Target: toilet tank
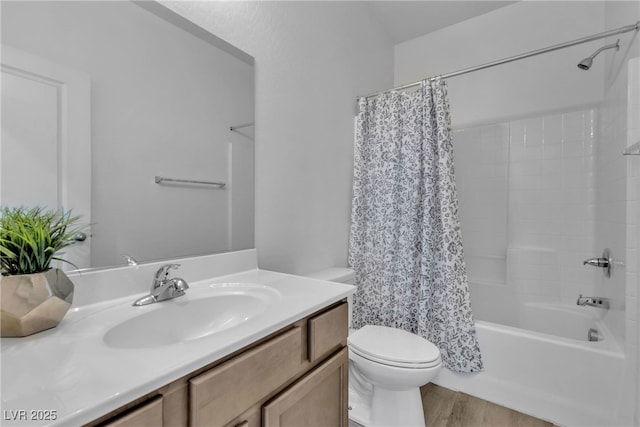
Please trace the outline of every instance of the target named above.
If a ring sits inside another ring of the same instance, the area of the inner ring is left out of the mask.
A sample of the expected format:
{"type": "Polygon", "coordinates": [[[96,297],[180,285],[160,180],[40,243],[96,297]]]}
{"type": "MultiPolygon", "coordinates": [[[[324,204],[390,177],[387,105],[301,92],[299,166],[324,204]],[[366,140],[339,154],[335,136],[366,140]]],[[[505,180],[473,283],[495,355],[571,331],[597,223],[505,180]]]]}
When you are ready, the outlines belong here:
{"type": "MultiPolygon", "coordinates": [[[[334,267],[312,273],[307,275],[307,277],[315,279],[354,285],[355,283],[355,272],[352,268],[338,267],[334,267]]],[[[348,324],[350,331],[352,326],[352,295],[347,296],[348,308],[348,324]]]]}

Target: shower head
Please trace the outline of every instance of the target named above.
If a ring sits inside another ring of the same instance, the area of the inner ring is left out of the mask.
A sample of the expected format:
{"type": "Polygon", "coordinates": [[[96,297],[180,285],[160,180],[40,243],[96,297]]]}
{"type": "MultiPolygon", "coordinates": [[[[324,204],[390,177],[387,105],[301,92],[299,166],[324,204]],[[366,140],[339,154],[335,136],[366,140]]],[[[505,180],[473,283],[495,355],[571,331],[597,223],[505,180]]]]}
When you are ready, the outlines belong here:
{"type": "Polygon", "coordinates": [[[591,67],[593,63],[593,57],[589,57],[584,59],[577,65],[579,69],[585,70],[589,70],[591,67]]]}
{"type": "Polygon", "coordinates": [[[584,59],[577,65],[579,69],[585,70],[589,70],[593,63],[593,59],[601,52],[605,50],[614,48],[619,51],[619,38],[616,43],[604,46],[595,51],[592,55],[584,59]]]}

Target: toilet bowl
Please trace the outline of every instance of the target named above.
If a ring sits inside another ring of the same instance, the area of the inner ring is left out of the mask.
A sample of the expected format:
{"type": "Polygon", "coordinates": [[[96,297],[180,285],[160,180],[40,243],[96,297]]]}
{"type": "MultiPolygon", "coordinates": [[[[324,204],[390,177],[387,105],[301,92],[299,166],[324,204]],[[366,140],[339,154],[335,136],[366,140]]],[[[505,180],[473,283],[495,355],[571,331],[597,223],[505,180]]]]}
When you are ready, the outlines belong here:
{"type": "MultiPolygon", "coordinates": [[[[383,326],[366,325],[358,330],[350,329],[348,338],[349,358],[349,417],[351,421],[366,427],[380,426],[391,427],[425,427],[425,422],[420,387],[431,381],[441,368],[440,352],[436,346],[424,338],[400,329],[383,326]]],[[[352,270],[335,268],[309,275],[314,278],[345,283],[353,282],[354,274],[352,270]]]]}
{"type": "Polygon", "coordinates": [[[441,368],[440,353],[436,346],[427,340],[409,332],[389,327],[367,325],[349,335],[348,341],[350,364],[350,380],[358,375],[358,381],[371,383],[371,388],[362,393],[363,387],[359,390],[351,389],[350,393],[361,406],[351,405],[350,418],[364,426],[425,426],[423,406],[419,388],[431,381],[441,368]]]}

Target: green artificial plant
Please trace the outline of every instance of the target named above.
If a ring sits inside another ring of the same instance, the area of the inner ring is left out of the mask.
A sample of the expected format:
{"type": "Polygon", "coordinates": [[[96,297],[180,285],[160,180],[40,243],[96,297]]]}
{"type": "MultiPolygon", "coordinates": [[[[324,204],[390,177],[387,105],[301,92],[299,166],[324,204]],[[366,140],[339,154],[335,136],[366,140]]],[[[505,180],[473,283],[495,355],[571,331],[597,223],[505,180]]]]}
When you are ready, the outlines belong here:
{"type": "Polygon", "coordinates": [[[40,207],[29,208],[21,207],[0,207],[0,264],[2,275],[13,275],[39,273],[48,270],[52,261],[57,260],[76,266],[70,261],[54,256],[59,250],[75,243],[74,236],[87,227],[78,225],[79,216],[72,216],[70,211],[59,210],[61,211],[50,210],[40,207]]]}

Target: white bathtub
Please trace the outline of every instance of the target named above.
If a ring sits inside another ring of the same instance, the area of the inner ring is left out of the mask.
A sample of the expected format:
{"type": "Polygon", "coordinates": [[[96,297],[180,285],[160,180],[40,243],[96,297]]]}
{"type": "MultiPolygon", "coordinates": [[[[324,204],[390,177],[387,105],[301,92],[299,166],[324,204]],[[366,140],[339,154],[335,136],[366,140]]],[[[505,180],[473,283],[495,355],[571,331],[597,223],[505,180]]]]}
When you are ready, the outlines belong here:
{"type": "Polygon", "coordinates": [[[578,310],[586,307],[537,304],[528,303],[517,309],[517,323],[529,330],[482,321],[476,321],[476,327],[484,363],[484,372],[460,375],[444,368],[433,382],[442,386],[467,393],[484,399],[563,426],[624,426],[633,424],[633,402],[628,398],[630,394],[623,388],[625,373],[625,359],[596,313],[589,310],[578,310]],[[586,341],[589,328],[596,328],[604,339],[597,342],[586,341]]]}
{"type": "MultiPolygon", "coordinates": [[[[580,341],[588,341],[589,329],[598,331],[603,341],[610,335],[600,318],[606,312],[598,308],[573,305],[528,302],[520,305],[516,318],[516,324],[509,325],[532,331],[580,341]]],[[[600,346],[590,346],[613,350],[616,343],[610,342],[600,346]]]]}

